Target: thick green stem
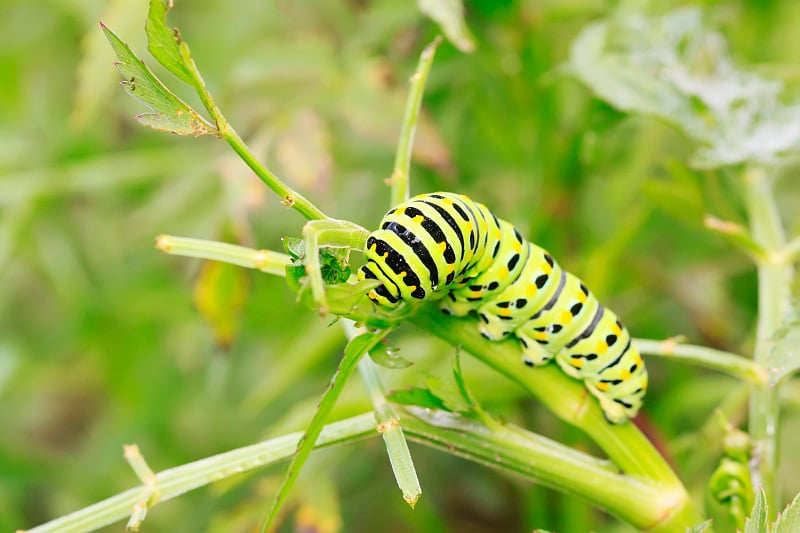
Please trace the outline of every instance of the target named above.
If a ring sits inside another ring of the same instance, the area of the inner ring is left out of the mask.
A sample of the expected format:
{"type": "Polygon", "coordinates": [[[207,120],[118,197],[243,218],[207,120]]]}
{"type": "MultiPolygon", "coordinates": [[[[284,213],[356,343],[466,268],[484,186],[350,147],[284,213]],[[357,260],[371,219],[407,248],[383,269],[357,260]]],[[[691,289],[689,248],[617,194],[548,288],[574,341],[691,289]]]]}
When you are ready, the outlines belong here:
{"type": "Polygon", "coordinates": [[[652,531],[671,531],[673,527],[685,527],[698,523],[703,519],[693,510],[688,494],[680,481],[655,448],[633,424],[611,425],[604,420],[599,405],[580,382],[567,376],[554,364],[532,369],[525,367],[521,361],[519,346],[515,341],[493,342],[484,339],[479,333],[474,320],[445,316],[433,305],[421,306],[411,319],[418,326],[428,330],[451,343],[462,347],[478,359],[515,381],[539,400],[558,417],[583,430],[599,446],[622,472],[631,476],[652,480],[661,486],[664,499],[670,502],[669,511],[664,513],[658,524],[651,524],[652,531]]]}
{"type": "MultiPolygon", "coordinates": [[[[749,430],[754,443],[754,453],[757,460],[752,473],[754,485],[762,485],[765,491],[769,508],[774,511],[779,500],[776,473],[778,460],[777,435],[779,420],[779,406],[778,389],[767,384],[753,387],[749,412],[749,430]]],[[[771,349],[770,339],[781,325],[790,304],[790,286],[793,274],[792,263],[776,264],[766,260],[757,262],[759,288],[758,303],[758,320],[756,330],[755,362],[763,364],[769,358],[771,349]]],[[[760,246],[772,254],[783,250],[786,245],[786,240],[772,189],[772,176],[763,169],[754,167],[746,170],[743,181],[743,193],[746,200],[753,236],[760,246]]]]}

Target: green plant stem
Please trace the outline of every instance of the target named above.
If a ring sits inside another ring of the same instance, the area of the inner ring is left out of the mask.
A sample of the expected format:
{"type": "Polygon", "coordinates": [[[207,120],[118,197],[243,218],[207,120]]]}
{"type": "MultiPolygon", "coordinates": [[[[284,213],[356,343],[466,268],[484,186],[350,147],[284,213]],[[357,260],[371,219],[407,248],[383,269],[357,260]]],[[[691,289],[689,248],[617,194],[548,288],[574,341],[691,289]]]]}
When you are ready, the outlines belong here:
{"type": "Polygon", "coordinates": [[[488,426],[478,419],[468,418],[458,414],[407,406],[401,411],[415,416],[403,416],[404,426],[410,439],[495,467],[499,465],[534,479],[547,486],[579,496],[642,530],[661,532],[683,532],[687,525],[692,525],[695,518],[691,513],[684,515],[691,506],[682,507],[680,515],[674,513],[674,497],[669,488],[647,479],[623,475],[609,462],[595,458],[551,440],[511,425],[492,424],[488,426]],[[663,521],[664,516],[670,516],[669,524],[663,521]]]}
{"type": "Polygon", "coordinates": [[[641,353],[651,355],[656,355],[671,359],[682,361],[725,373],[757,385],[764,385],[768,383],[769,377],[767,369],[750,359],[734,354],[697,345],[681,344],[673,338],[661,341],[635,338],[634,343],[641,353]]]}
{"type": "Polygon", "coordinates": [[[283,204],[298,211],[308,220],[320,220],[329,218],[310,201],[284,183],[259,160],[254,155],[238,134],[228,122],[208,91],[204,80],[192,59],[187,44],[182,42],[179,48],[184,64],[188,69],[195,82],[194,87],[199,98],[214,121],[217,128],[219,137],[226,141],[259,178],[274,192],[280,197],[283,204]]]}
{"type": "MultiPolygon", "coordinates": [[[[754,387],[751,397],[749,412],[749,431],[754,443],[754,453],[757,459],[753,475],[754,485],[762,485],[766,493],[766,503],[774,513],[779,496],[775,473],[778,461],[777,434],[779,419],[779,405],[778,388],[765,384],[754,387]]],[[[793,272],[792,264],[774,264],[768,261],[759,261],[757,265],[758,281],[758,316],[754,357],[756,363],[763,363],[769,359],[771,347],[770,338],[781,325],[790,303],[790,288],[793,272]]],[[[759,166],[747,169],[743,177],[743,192],[746,202],[753,236],[763,248],[773,253],[784,249],[786,241],[772,189],[772,176],[759,166]]]]}
{"type": "Polygon", "coordinates": [[[415,72],[411,79],[410,90],[407,100],[402,125],[400,137],[398,142],[394,167],[389,182],[391,186],[390,201],[392,207],[407,200],[409,196],[409,182],[410,166],[416,126],[426,83],[436,50],[441,41],[441,37],[437,37],[422,52],[415,72]]]}
{"type": "Polygon", "coordinates": [[[257,159],[236,132],[225,120],[220,113],[212,113],[220,131],[220,135],[264,183],[281,198],[283,204],[296,210],[309,220],[321,220],[331,218],[326,215],[310,201],[277,178],[266,166],[257,159]]]}
{"type": "Polygon", "coordinates": [[[479,334],[474,319],[444,316],[433,304],[420,307],[410,320],[418,326],[430,331],[454,345],[459,345],[483,362],[517,383],[543,403],[550,411],[563,420],[583,430],[600,446],[612,462],[625,474],[652,480],[662,487],[664,497],[671,502],[671,511],[664,514],[660,523],[651,527],[669,527],[686,522],[687,527],[703,520],[693,509],[688,494],[678,478],[653,446],[633,424],[611,425],[606,422],[596,401],[579,381],[569,378],[553,364],[531,369],[521,363],[519,347],[515,341],[493,342],[486,340],[479,334]]]}
{"type": "MultiPolygon", "coordinates": [[[[189,463],[157,473],[150,485],[133,488],[75,512],[28,530],[27,533],[76,533],[94,530],[125,518],[130,515],[135,505],[145,502],[151,505],[168,500],[194,489],[242,472],[284,460],[294,453],[303,433],[295,432],[259,443],[189,463]],[[153,500],[152,495],[158,496],[153,500]]],[[[326,425],[316,442],[315,448],[321,448],[362,439],[375,434],[374,416],[371,412],[326,425]]]]}
{"type": "MultiPolygon", "coordinates": [[[[369,394],[374,410],[379,432],[382,436],[385,444],[395,478],[406,502],[414,509],[422,493],[421,487],[400,421],[400,417],[393,404],[387,401],[385,387],[378,371],[377,366],[370,357],[363,357],[358,364],[358,371],[369,394]]],[[[343,324],[349,340],[355,338],[361,331],[349,320],[344,320],[343,324]]]]}
{"type": "Polygon", "coordinates": [[[182,237],[162,234],[157,237],[156,247],[168,254],[200,258],[225,262],[243,267],[257,269],[274,275],[285,276],[285,267],[291,265],[291,259],[287,255],[267,250],[257,250],[237,245],[208,240],[182,237]]]}

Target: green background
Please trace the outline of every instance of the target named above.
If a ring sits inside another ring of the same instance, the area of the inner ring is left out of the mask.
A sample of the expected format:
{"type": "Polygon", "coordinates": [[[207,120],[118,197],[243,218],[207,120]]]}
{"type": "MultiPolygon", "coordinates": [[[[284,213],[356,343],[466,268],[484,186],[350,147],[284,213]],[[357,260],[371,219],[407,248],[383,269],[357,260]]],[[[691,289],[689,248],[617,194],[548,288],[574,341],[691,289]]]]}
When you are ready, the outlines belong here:
{"type": "MultiPolygon", "coordinates": [[[[223,144],[211,138],[178,137],[140,127],[132,117],[146,110],[120,91],[111,51],[97,24],[102,19],[145,58],[145,1],[0,2],[0,358],[0,531],[27,528],[132,487],[138,482],[122,458],[122,444],[136,443],[156,471],[304,427],[341,354],[345,339],[337,327],[297,304],[281,279],[237,270],[228,282],[250,283],[238,334],[229,350],[221,349],[191,299],[201,263],[164,255],[152,247],[159,232],[211,239],[236,239],[249,246],[278,250],[283,235],[299,236],[304,220],[281,204],[223,144]]],[[[465,55],[446,42],[438,50],[428,84],[412,170],[412,193],[452,189],[481,201],[550,251],[620,315],[636,336],[660,339],[680,333],[695,343],[747,354],[751,351],[757,281],[749,261],[701,225],[704,213],[742,222],[742,213],[726,173],[687,168],[694,145],[666,125],[617,113],[562,71],[572,42],[582,27],[622,4],[592,0],[484,1],[466,3],[467,19],[478,49],[465,55]]],[[[410,75],[422,48],[438,31],[410,2],[356,0],[313,3],[180,1],[168,20],[180,30],[223,113],[270,167],[329,214],[373,228],[389,206],[384,179],[390,175],[410,75]]],[[[301,479],[291,509],[326,532],[341,520],[343,531],[524,531],[536,526],[561,531],[628,531],[626,527],[573,499],[437,451],[412,447],[424,493],[415,511],[409,511],[396,488],[381,441],[374,439],[317,454],[301,479]]],[[[744,416],[743,389],[733,378],[649,358],[652,386],[644,410],[648,434],[661,446],[699,502],[717,456],[700,431],[719,404],[728,405],[734,422],[744,416]]],[[[737,59],[796,88],[800,75],[800,4],[790,1],[703,2],[737,59]]],[[[152,509],[143,531],[247,531],[269,506],[282,470],[276,467],[224,480],[152,509]]],[[[584,450],[592,447],[581,435],[558,422],[512,384],[466,359],[467,382],[489,411],[584,450]]],[[[408,327],[392,336],[414,367],[389,374],[396,384],[420,384],[434,375],[447,380],[453,350],[408,327]]],[[[786,387],[781,478],[785,499],[800,491],[798,385],[786,387]]],[[[778,194],[790,229],[797,233],[798,187],[789,172],[778,194]]],[[[370,404],[356,379],[337,407],[336,417],[364,412],[370,404]]],[[[657,10],[682,2],[626,2],[627,9],[657,10]]],[[[197,102],[162,70],[153,69],[191,103],[197,102]]]]}

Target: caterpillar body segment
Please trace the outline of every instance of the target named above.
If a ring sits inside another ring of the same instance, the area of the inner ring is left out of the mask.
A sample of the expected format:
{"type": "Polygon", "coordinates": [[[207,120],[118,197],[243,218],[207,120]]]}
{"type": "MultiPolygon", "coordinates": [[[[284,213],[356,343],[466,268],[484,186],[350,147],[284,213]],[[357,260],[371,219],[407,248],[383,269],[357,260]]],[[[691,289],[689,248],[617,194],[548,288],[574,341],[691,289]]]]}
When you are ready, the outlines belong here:
{"type": "Polygon", "coordinates": [[[640,355],[632,345],[630,335],[612,311],[602,306],[580,279],[562,269],[547,251],[525,240],[511,224],[494,216],[485,206],[462,195],[440,192],[417,196],[397,206],[385,215],[378,229],[367,237],[364,265],[359,272],[360,279],[376,279],[383,284],[367,294],[378,306],[395,307],[402,302],[441,300],[439,306],[448,314],[462,316],[474,311],[480,319],[479,330],[484,337],[494,341],[514,336],[521,345],[523,362],[530,367],[545,364],[554,358],[565,373],[584,382],[588,390],[597,397],[606,419],[612,423],[623,423],[636,414],[641,407],[647,386],[648,376],[640,355]]]}

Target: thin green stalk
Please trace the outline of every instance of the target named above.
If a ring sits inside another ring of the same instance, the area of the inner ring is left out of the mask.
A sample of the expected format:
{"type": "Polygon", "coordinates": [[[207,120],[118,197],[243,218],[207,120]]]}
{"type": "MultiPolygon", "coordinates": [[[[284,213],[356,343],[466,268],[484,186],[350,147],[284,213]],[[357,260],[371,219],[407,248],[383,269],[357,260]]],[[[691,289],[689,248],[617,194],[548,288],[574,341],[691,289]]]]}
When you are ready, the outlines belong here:
{"type": "MultiPolygon", "coordinates": [[[[755,386],[750,401],[749,428],[754,444],[754,452],[758,460],[754,472],[754,485],[761,484],[766,492],[766,501],[769,508],[774,511],[779,500],[776,472],[778,462],[777,433],[779,422],[779,407],[778,388],[767,385],[755,386]]],[[[790,303],[790,286],[793,274],[792,264],[774,264],[768,261],[758,261],[757,266],[759,287],[758,304],[758,319],[756,329],[755,363],[764,363],[770,356],[770,339],[781,325],[790,303]]],[[[753,166],[746,171],[742,181],[753,236],[762,247],[771,252],[783,250],[787,243],[772,189],[772,176],[763,169],[753,166]]]]}
{"type": "Polygon", "coordinates": [[[732,222],[719,219],[710,215],[706,215],[704,219],[704,225],[706,228],[716,232],[725,238],[738,249],[753,259],[754,262],[764,261],[768,258],[768,254],[765,250],[762,245],[755,241],[753,237],[746,228],[739,224],[732,222]]]}
{"type": "MultiPolygon", "coordinates": [[[[94,530],[129,517],[136,505],[143,502],[151,506],[226,477],[284,460],[293,454],[302,435],[301,431],[286,435],[165,470],[154,475],[152,483],[131,489],[70,514],[30,529],[26,533],[79,533],[94,530]],[[152,494],[157,494],[157,499],[151,500],[152,494]]],[[[355,417],[329,424],[323,429],[314,448],[321,448],[362,439],[375,434],[373,413],[366,413],[355,417]]]]}
{"type": "Polygon", "coordinates": [[[635,338],[634,343],[641,353],[660,356],[685,362],[722,372],[757,385],[764,385],[768,383],[769,379],[768,371],[762,366],[750,359],[734,354],[697,345],[681,344],[676,339],[668,339],[661,341],[635,338]]]}
{"type": "MultiPolygon", "coordinates": [[[[385,388],[376,365],[370,357],[363,357],[358,364],[359,373],[368,392],[374,409],[379,432],[382,436],[385,444],[395,478],[406,502],[414,508],[421,495],[422,491],[400,420],[400,416],[392,404],[387,402],[385,388]]],[[[351,320],[344,320],[344,325],[347,335],[350,341],[360,333],[351,320]]]]}
{"type": "Polygon", "coordinates": [[[392,207],[409,199],[409,177],[415,130],[427,79],[432,64],[436,49],[441,41],[441,37],[436,37],[432,43],[425,47],[421,55],[415,72],[411,79],[410,90],[405,109],[400,137],[398,142],[394,167],[389,181],[391,188],[390,199],[392,207]]]}
{"type": "Polygon", "coordinates": [[[204,80],[190,55],[188,46],[181,46],[179,48],[184,64],[189,70],[195,81],[194,86],[197,94],[214,121],[217,128],[219,137],[226,141],[241,158],[265,184],[281,198],[283,204],[298,211],[308,220],[320,220],[329,218],[310,201],[284,183],[259,160],[254,155],[238,134],[228,122],[208,91],[204,80]]]}
{"type": "Polygon", "coordinates": [[[243,267],[257,269],[274,275],[285,276],[285,267],[291,265],[291,259],[287,255],[267,250],[257,250],[237,245],[208,240],[182,237],[162,234],[156,238],[156,247],[168,254],[200,258],[225,262],[243,267]]]}
{"type": "Polygon", "coordinates": [[[336,371],[332,377],[328,388],[323,395],[316,411],[297,447],[296,452],[289,465],[271,508],[261,527],[261,533],[265,533],[275,521],[279,512],[310,453],[314,448],[326,421],[347,381],[361,358],[388,334],[390,330],[386,330],[373,334],[364,334],[349,343],[336,371]]]}

